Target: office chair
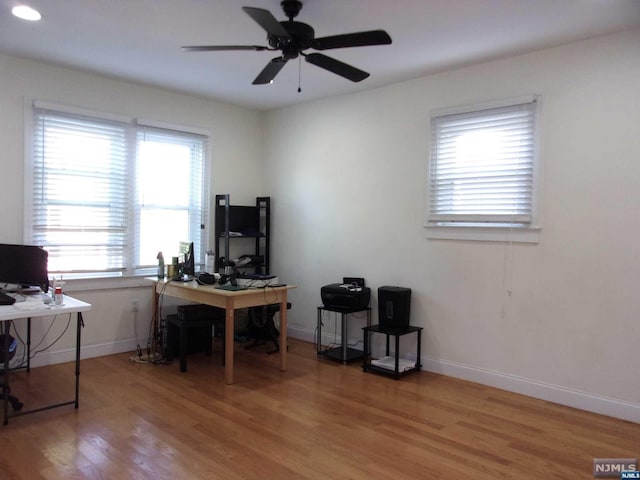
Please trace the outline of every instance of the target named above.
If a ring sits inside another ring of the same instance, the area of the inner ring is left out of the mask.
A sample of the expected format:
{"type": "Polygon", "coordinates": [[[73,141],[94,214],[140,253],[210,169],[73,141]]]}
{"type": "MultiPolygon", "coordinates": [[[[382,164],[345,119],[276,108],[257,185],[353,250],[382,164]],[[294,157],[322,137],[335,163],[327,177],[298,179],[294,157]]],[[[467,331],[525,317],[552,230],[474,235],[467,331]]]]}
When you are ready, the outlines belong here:
{"type": "MultiPolygon", "coordinates": [[[[280,311],[280,304],[269,305],[253,307],[249,308],[248,314],[249,324],[248,322],[249,337],[254,339],[250,345],[245,346],[245,349],[250,349],[263,344],[267,341],[273,342],[275,348],[267,352],[269,354],[277,353],[280,349],[279,340],[279,330],[274,321],[275,314],[280,311]]],[[[291,303],[287,301],[287,309],[291,309],[291,303]]]]}
{"type": "MultiPolygon", "coordinates": [[[[3,368],[2,372],[4,375],[4,369],[9,367],[9,361],[14,357],[17,347],[17,341],[9,334],[9,353],[7,361],[4,358],[4,350],[3,348],[5,339],[4,334],[0,334],[0,364],[3,364],[3,368]]],[[[23,404],[17,397],[10,394],[11,391],[9,386],[2,383],[0,385],[3,400],[5,395],[8,395],[8,400],[14,410],[18,411],[22,409],[23,404]]]]}

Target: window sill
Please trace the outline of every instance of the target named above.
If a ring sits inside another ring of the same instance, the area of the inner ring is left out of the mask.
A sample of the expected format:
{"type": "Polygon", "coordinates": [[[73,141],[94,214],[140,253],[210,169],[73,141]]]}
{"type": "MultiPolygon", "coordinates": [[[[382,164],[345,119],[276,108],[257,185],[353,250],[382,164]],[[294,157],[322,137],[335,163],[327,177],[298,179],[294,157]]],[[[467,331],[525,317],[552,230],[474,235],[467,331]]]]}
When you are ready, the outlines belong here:
{"type": "Polygon", "coordinates": [[[148,279],[150,275],[145,276],[139,275],[131,276],[103,277],[99,278],[88,278],[64,279],[64,290],[68,292],[97,291],[123,289],[152,287],[152,283],[148,279]]]}
{"type": "Polygon", "coordinates": [[[425,236],[430,239],[451,240],[478,241],[492,242],[521,243],[537,244],[539,241],[540,231],[540,227],[519,227],[515,228],[506,226],[453,226],[427,225],[425,228],[425,236]]]}

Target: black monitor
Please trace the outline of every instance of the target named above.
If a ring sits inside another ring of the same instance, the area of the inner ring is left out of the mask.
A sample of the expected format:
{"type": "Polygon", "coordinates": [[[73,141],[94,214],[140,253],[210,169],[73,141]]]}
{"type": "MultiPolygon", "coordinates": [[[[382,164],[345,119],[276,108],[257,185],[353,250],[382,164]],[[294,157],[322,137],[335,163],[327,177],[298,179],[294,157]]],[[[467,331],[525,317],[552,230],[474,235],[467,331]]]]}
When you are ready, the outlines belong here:
{"type": "Polygon", "coordinates": [[[38,286],[46,293],[49,287],[48,268],[48,252],[39,246],[20,245],[12,244],[0,244],[0,290],[7,285],[15,285],[19,288],[34,286],[38,286]]]}
{"type": "MultiPolygon", "coordinates": [[[[243,206],[229,205],[229,231],[251,236],[260,235],[260,211],[258,207],[252,206],[243,206]]],[[[216,212],[216,230],[219,232],[225,232],[225,206],[218,206],[216,212]]]]}
{"type": "Polygon", "coordinates": [[[195,270],[194,247],[194,243],[190,241],[188,248],[184,254],[184,261],[182,267],[182,274],[187,275],[191,277],[195,277],[195,270]]]}

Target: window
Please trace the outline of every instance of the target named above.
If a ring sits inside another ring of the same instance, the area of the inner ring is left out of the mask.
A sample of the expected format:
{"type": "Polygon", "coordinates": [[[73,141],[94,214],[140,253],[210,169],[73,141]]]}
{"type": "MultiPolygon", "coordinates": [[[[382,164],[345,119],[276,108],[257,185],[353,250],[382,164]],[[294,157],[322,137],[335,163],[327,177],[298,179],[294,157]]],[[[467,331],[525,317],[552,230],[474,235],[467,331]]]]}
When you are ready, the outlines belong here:
{"type": "Polygon", "coordinates": [[[431,226],[495,227],[526,228],[534,226],[535,186],[538,100],[534,97],[501,104],[436,113],[431,119],[432,132],[427,222],[431,226]]]}
{"type": "Polygon", "coordinates": [[[34,118],[30,164],[25,179],[28,196],[26,204],[25,237],[27,243],[44,246],[49,253],[49,272],[91,276],[145,274],[157,264],[157,252],[162,251],[165,257],[178,256],[180,241],[194,242],[194,251],[197,263],[203,263],[206,242],[207,208],[207,137],[203,134],[177,131],[122,117],[97,116],[73,109],[60,108],[36,102],[33,112],[34,118]]]}
{"type": "Polygon", "coordinates": [[[158,251],[177,256],[179,241],[194,241],[194,256],[202,263],[205,242],[204,233],[205,222],[203,214],[208,196],[204,195],[203,163],[205,152],[205,144],[201,138],[186,134],[160,130],[146,127],[137,132],[137,145],[135,212],[136,238],[137,252],[136,261],[138,266],[146,266],[155,264],[158,251]]]}

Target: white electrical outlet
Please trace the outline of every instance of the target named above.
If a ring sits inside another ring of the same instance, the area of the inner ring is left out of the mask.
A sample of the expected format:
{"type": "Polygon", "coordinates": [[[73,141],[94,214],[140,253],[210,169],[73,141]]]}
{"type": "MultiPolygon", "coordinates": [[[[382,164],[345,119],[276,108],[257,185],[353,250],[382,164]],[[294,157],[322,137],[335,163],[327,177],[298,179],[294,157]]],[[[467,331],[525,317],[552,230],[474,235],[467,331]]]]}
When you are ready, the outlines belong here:
{"type": "Polygon", "coordinates": [[[131,305],[131,310],[134,314],[135,313],[139,311],[139,304],[138,300],[132,300],[131,305]]]}

